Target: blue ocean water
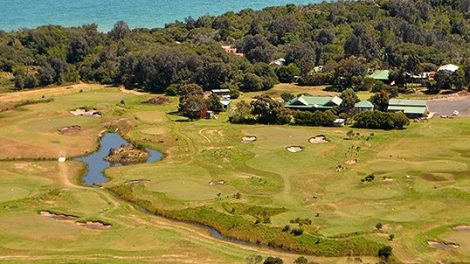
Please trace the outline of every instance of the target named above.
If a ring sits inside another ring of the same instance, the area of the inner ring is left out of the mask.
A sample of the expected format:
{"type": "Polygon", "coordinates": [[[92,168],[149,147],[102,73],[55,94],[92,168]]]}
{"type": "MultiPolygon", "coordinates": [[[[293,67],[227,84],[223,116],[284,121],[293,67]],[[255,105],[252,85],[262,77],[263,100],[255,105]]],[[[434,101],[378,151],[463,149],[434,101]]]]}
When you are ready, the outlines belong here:
{"type": "Polygon", "coordinates": [[[0,30],[8,31],[20,28],[33,28],[41,25],[52,24],[67,26],[76,26],[85,24],[96,23],[101,31],[108,31],[117,20],[125,20],[131,28],[142,27],[150,28],[163,26],[167,23],[183,19],[190,16],[195,18],[207,14],[218,15],[228,11],[237,11],[247,8],[251,8],[257,10],[269,6],[285,5],[291,3],[299,4],[318,3],[322,0],[126,0],[11,0],[0,0],[0,30]]]}

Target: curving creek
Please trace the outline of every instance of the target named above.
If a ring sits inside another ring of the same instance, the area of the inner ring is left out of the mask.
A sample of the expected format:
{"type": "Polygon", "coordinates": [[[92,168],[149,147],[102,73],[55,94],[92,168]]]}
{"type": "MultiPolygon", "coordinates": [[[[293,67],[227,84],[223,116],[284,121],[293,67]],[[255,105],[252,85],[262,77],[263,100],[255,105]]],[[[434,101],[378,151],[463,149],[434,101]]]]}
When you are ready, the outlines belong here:
{"type": "MultiPolygon", "coordinates": [[[[108,132],[101,137],[99,149],[88,155],[75,158],[75,160],[83,162],[87,165],[86,170],[82,178],[83,182],[86,186],[95,187],[108,181],[108,178],[104,175],[104,171],[108,168],[118,166],[122,166],[122,164],[115,163],[111,163],[105,160],[104,159],[112,148],[116,149],[123,145],[129,145],[130,143],[117,133],[108,132]]],[[[206,227],[212,237],[223,240],[237,243],[246,244],[245,242],[232,239],[226,237],[212,227],[206,227]]],[[[158,161],[162,159],[163,155],[161,152],[148,148],[146,150],[150,155],[146,162],[150,163],[158,161]]]]}

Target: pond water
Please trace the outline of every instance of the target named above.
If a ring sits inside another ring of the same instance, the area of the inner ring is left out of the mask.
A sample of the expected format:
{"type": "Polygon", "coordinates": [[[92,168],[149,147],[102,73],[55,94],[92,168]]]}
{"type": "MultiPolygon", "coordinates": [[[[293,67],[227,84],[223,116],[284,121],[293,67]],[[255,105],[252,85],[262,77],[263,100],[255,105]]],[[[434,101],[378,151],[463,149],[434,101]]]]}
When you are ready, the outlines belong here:
{"type": "MultiPolygon", "coordinates": [[[[99,184],[104,183],[108,181],[104,174],[104,170],[110,167],[121,166],[121,164],[111,163],[103,159],[109,154],[110,148],[118,148],[122,145],[127,145],[131,144],[117,133],[107,133],[100,139],[100,146],[98,150],[86,156],[76,158],[76,160],[86,163],[87,165],[86,173],[83,177],[83,181],[85,185],[90,186],[95,186],[99,184]]],[[[150,154],[147,161],[148,163],[157,161],[161,159],[163,155],[158,151],[146,148],[146,151],[150,154]]]]}

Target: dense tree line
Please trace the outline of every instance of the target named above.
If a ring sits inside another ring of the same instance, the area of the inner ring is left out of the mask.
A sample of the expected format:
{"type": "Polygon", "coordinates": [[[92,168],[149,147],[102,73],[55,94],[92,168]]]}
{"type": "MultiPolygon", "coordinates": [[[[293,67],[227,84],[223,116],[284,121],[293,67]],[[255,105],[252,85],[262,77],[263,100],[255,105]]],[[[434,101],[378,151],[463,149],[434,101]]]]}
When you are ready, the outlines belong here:
{"type": "Polygon", "coordinates": [[[11,32],[0,32],[0,69],[14,74],[16,87],[20,89],[73,82],[80,80],[108,84],[123,84],[131,89],[136,87],[153,92],[163,92],[168,88],[187,83],[196,83],[205,90],[229,86],[232,90],[267,90],[279,81],[288,82],[296,80],[303,84],[331,84],[333,88],[340,91],[350,88],[357,90],[370,88],[370,81],[363,78],[369,69],[389,68],[393,70],[392,78],[399,86],[407,82],[403,73],[417,73],[423,70],[435,70],[440,64],[451,63],[463,66],[454,74],[439,74],[434,81],[425,84],[433,91],[444,89],[464,89],[470,82],[470,62],[467,55],[470,51],[470,0],[443,1],[439,0],[379,0],[375,1],[354,1],[302,6],[271,7],[260,11],[244,10],[238,13],[230,12],[217,17],[204,16],[197,19],[189,18],[169,24],[163,28],[149,29],[131,29],[123,22],[118,22],[109,33],[98,32],[96,24],[67,28],[56,26],[45,26],[34,29],[23,29],[11,32]],[[227,44],[238,48],[238,52],[244,53],[244,58],[223,51],[221,44],[227,44]],[[285,58],[287,64],[278,68],[267,65],[276,58],[285,58]],[[315,71],[318,65],[324,66],[322,71],[315,71]]]}

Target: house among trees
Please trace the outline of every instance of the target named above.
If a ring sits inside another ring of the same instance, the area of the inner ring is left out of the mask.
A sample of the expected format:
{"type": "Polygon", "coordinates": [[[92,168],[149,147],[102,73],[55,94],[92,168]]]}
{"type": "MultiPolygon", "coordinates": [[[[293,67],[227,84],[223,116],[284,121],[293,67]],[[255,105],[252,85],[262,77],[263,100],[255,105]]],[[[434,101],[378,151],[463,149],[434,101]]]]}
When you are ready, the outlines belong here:
{"type": "Polygon", "coordinates": [[[337,107],[342,104],[342,99],[337,96],[332,97],[328,97],[308,96],[303,95],[290,101],[284,106],[287,108],[299,110],[326,110],[331,109],[337,107]]]}
{"type": "Polygon", "coordinates": [[[362,112],[369,111],[375,110],[374,109],[374,105],[369,101],[365,100],[357,102],[354,106],[354,108],[358,109],[358,111],[362,112]]]}
{"type": "Polygon", "coordinates": [[[456,72],[459,68],[459,66],[452,64],[445,64],[447,65],[440,66],[438,69],[438,71],[446,71],[452,73],[456,72]]]}
{"type": "Polygon", "coordinates": [[[427,108],[426,100],[414,100],[398,99],[392,98],[394,99],[390,99],[387,110],[389,112],[403,112],[407,117],[412,118],[426,117],[429,113],[428,106],[427,108]]]}
{"type": "Polygon", "coordinates": [[[378,81],[383,81],[381,82],[387,83],[389,82],[389,78],[390,72],[389,70],[376,70],[370,75],[368,77],[378,81]]]}
{"type": "Polygon", "coordinates": [[[271,62],[270,61],[270,65],[281,66],[285,65],[286,61],[284,58],[280,58],[275,60],[271,62]]]}

